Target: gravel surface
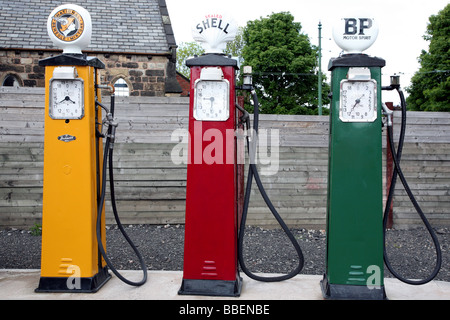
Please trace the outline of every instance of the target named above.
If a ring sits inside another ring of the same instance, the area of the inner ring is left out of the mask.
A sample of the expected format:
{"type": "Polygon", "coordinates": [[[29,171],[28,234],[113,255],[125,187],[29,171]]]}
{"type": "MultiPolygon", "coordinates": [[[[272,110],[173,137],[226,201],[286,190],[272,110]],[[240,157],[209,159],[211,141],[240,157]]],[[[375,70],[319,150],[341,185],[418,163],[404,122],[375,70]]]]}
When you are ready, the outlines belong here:
{"type": "MultiPolygon", "coordinates": [[[[163,226],[145,225],[126,225],[126,232],[138,247],[146,262],[149,270],[183,270],[184,225],[167,225],[163,226]]],[[[294,249],[288,238],[281,229],[266,229],[248,226],[246,230],[246,237],[244,241],[244,255],[247,267],[253,272],[278,273],[287,273],[296,267],[298,260],[294,249]]],[[[408,230],[387,230],[387,250],[392,264],[404,277],[417,279],[425,277],[433,270],[435,263],[435,250],[430,237],[424,228],[416,228],[408,230]]],[[[40,269],[41,236],[33,236],[29,230],[3,229],[0,233],[0,269],[40,269]]],[[[305,258],[305,264],[301,274],[322,275],[325,271],[326,233],[322,230],[291,229],[301,247],[305,258]]],[[[107,249],[109,257],[118,270],[128,270],[141,269],[138,260],[116,226],[107,227],[107,249]]],[[[442,267],[435,280],[450,281],[450,254],[449,250],[450,236],[450,227],[434,227],[442,248],[442,267]]],[[[385,269],[385,277],[391,277],[390,273],[385,269]]]]}

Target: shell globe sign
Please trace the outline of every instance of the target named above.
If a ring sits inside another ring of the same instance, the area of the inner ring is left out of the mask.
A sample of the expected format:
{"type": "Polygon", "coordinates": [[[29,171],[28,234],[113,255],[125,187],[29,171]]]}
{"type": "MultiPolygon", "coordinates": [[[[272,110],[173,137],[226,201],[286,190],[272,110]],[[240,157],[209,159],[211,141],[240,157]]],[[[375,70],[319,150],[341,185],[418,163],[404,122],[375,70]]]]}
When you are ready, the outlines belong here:
{"type": "Polygon", "coordinates": [[[208,14],[198,18],[193,25],[192,30],[192,36],[196,41],[201,43],[207,53],[223,53],[223,51],[226,47],[227,42],[234,40],[238,29],[238,26],[234,19],[227,14],[215,13],[217,14],[208,14]]]}

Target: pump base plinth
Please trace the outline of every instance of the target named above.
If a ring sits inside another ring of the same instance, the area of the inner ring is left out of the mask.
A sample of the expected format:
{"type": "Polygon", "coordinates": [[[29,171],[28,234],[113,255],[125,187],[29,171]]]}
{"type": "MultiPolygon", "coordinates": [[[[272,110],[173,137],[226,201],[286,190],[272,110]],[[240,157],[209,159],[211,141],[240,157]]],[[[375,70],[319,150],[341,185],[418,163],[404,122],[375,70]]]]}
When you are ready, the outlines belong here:
{"type": "Polygon", "coordinates": [[[323,280],[320,281],[322,292],[324,299],[335,300],[386,300],[387,298],[385,291],[384,286],[380,286],[372,287],[356,285],[335,284],[329,283],[327,275],[325,273],[323,280]]]}
{"type": "Polygon", "coordinates": [[[40,279],[38,288],[34,290],[37,293],[94,293],[98,291],[112,276],[108,273],[108,269],[109,268],[105,267],[92,277],[83,277],[79,278],[71,277],[41,277],[40,279]],[[68,288],[72,286],[72,289],[68,288]]]}
{"type": "Polygon", "coordinates": [[[236,281],[216,280],[209,280],[187,279],[183,279],[181,287],[177,294],[181,295],[189,295],[212,296],[239,297],[241,292],[242,286],[242,277],[237,277],[236,281]]]}

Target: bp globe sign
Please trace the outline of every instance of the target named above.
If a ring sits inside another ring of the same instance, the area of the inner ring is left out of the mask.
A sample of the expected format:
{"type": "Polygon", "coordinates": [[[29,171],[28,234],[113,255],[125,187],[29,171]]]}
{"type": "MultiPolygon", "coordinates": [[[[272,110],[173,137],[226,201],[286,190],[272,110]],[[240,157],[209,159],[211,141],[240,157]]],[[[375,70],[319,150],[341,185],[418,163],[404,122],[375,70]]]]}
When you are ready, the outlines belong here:
{"type": "Polygon", "coordinates": [[[361,53],[369,48],[376,41],[379,28],[376,19],[370,15],[358,13],[356,14],[352,14],[338,20],[335,24],[333,30],[333,36],[337,45],[347,53],[361,53]]]}

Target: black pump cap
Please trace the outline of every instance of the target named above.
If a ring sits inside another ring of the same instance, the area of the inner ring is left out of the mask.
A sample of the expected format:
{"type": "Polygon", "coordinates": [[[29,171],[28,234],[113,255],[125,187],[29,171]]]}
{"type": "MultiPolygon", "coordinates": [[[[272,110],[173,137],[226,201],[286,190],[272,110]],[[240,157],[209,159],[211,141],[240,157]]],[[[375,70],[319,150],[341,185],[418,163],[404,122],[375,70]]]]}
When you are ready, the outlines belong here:
{"type": "Polygon", "coordinates": [[[100,69],[104,69],[105,65],[102,61],[95,57],[89,57],[84,54],[63,54],[43,59],[39,61],[39,66],[91,66],[100,69]]]}
{"type": "Polygon", "coordinates": [[[237,60],[231,58],[225,55],[221,54],[207,54],[189,59],[186,62],[186,66],[190,67],[197,66],[231,66],[235,68],[235,69],[239,69],[237,60]]]}
{"type": "Polygon", "coordinates": [[[337,58],[332,58],[329,63],[328,70],[331,71],[335,68],[338,67],[378,67],[382,68],[386,65],[386,61],[384,59],[376,57],[371,57],[365,54],[347,54],[337,58]]]}

